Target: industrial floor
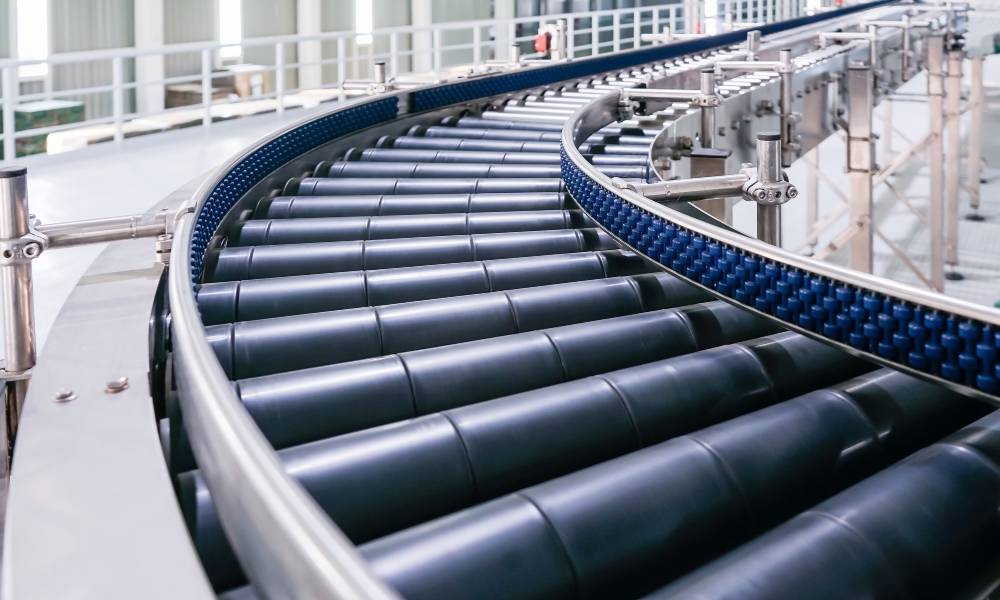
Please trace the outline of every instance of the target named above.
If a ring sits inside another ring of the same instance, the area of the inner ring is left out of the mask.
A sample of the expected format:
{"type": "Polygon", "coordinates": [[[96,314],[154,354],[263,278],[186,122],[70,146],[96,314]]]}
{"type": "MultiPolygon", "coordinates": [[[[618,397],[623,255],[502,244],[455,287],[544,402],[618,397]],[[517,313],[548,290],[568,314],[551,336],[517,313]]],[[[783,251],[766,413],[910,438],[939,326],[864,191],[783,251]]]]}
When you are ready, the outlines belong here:
{"type": "MultiPolygon", "coordinates": [[[[33,213],[45,223],[145,212],[179,186],[205,175],[241,149],[284,124],[301,118],[316,110],[328,110],[329,104],[319,108],[288,111],[283,115],[271,114],[212,124],[211,129],[193,128],[124,140],[119,147],[107,142],[62,155],[26,157],[19,162],[29,167],[29,197],[33,213]]],[[[947,281],[946,294],[990,306],[1000,299],[1000,137],[984,135],[983,156],[987,165],[982,193],[982,222],[961,221],[959,270],[965,278],[961,281],[947,281]]],[[[50,252],[34,263],[37,343],[42,348],[49,330],[68,294],[104,246],[98,245],[50,252]]],[[[876,220],[885,235],[906,251],[907,255],[926,271],[927,232],[918,218],[886,188],[876,192],[876,220]]],[[[926,210],[926,167],[918,158],[891,181],[917,211],[926,210]]],[[[881,241],[876,241],[875,273],[919,286],[921,281],[881,241]]],[[[917,140],[925,132],[926,108],[924,104],[895,102],[894,122],[904,127],[907,136],[917,140]]],[[[821,146],[821,168],[832,180],[845,186],[843,141],[832,137],[821,146]]],[[[802,245],[805,219],[804,203],[791,203],[785,207],[785,247],[794,249],[802,245]]],[[[989,87],[984,127],[988,131],[1000,131],[1000,100],[991,99],[989,87]]],[[[838,202],[828,183],[820,182],[820,215],[832,209],[838,202]]],[[[1000,56],[987,59],[984,70],[986,82],[1000,82],[1000,56]]],[[[750,206],[737,206],[737,224],[753,218],[750,206]]],[[[805,168],[795,167],[789,173],[794,182],[804,181],[805,168]]],[[[907,144],[897,133],[893,147],[900,152],[907,144]]],[[[923,79],[911,82],[912,91],[923,90],[923,79]]],[[[843,261],[842,251],[831,254],[830,260],[843,261]]],[[[967,197],[963,194],[962,215],[968,213],[967,197]]],[[[828,230],[833,234],[840,230],[836,224],[828,230]]],[[[753,230],[752,220],[742,228],[753,230]]]]}

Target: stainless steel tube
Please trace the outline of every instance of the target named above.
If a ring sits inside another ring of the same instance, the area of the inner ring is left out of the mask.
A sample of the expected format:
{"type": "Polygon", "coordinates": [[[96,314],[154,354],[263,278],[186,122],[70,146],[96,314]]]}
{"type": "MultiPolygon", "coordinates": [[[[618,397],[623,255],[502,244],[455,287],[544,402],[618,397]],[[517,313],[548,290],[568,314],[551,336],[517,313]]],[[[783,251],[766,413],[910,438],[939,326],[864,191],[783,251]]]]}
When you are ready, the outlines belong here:
{"type": "Polygon", "coordinates": [[[933,32],[926,38],[928,83],[929,134],[930,138],[927,149],[927,156],[929,172],[929,215],[928,219],[930,239],[930,278],[933,288],[940,292],[944,290],[944,243],[943,239],[944,221],[943,175],[944,154],[943,150],[944,84],[944,35],[939,32],[933,32]]]}
{"type": "Polygon", "coordinates": [[[152,217],[134,216],[127,216],[63,223],[43,224],[38,227],[38,231],[48,237],[49,248],[65,247],[91,243],[97,243],[157,236],[166,233],[166,224],[167,214],[163,213],[152,217]]]}
{"type": "MultiPolygon", "coordinates": [[[[0,485],[6,486],[15,438],[22,408],[27,390],[26,374],[34,367],[36,362],[31,259],[42,251],[38,243],[21,244],[21,237],[30,232],[26,185],[26,170],[23,166],[0,167],[0,241],[4,244],[0,269],[0,313],[3,317],[5,372],[3,405],[2,452],[0,471],[3,477],[0,485]]],[[[7,490],[0,490],[5,495],[7,490]]]]}
{"type": "Polygon", "coordinates": [[[792,51],[788,48],[779,50],[779,62],[783,67],[780,76],[780,108],[781,154],[781,166],[790,166],[794,158],[792,148],[795,141],[792,129],[793,123],[792,119],[793,89],[792,51]]]}
{"type": "Polygon", "coordinates": [[[671,180],[648,184],[639,184],[634,186],[635,191],[652,200],[660,202],[671,202],[690,201],[713,198],[741,195],[743,186],[749,181],[745,174],[739,174],[671,180]]]}
{"type": "MultiPolygon", "coordinates": [[[[770,133],[763,133],[758,135],[756,144],[758,161],[757,170],[758,181],[762,183],[774,183],[783,180],[781,139],[781,135],[770,133]]],[[[758,203],[757,214],[757,238],[766,243],[781,247],[781,204],[766,204],[758,203]]]]}
{"type": "Polygon", "coordinates": [[[382,84],[386,83],[386,67],[385,62],[375,62],[373,68],[373,79],[374,83],[378,84],[382,84]]]}
{"type": "Polygon", "coordinates": [[[22,167],[0,167],[0,240],[8,245],[2,250],[3,265],[0,269],[0,299],[4,321],[4,346],[5,370],[10,373],[19,373],[31,369],[35,363],[35,348],[30,257],[25,255],[29,249],[9,246],[19,242],[21,237],[29,233],[29,215],[26,186],[26,169],[22,167]]]}
{"type": "Polygon", "coordinates": [[[761,36],[761,32],[758,30],[748,31],[746,45],[747,46],[746,57],[746,61],[756,61],[760,46],[761,36]]]}
{"type": "Polygon", "coordinates": [[[961,169],[961,150],[960,129],[962,81],[962,70],[964,59],[964,51],[960,49],[948,50],[947,58],[948,70],[946,81],[945,99],[946,105],[945,134],[944,142],[946,146],[945,179],[945,261],[952,269],[958,265],[960,185],[961,169]]]}
{"type": "MultiPolygon", "coordinates": [[[[701,106],[700,111],[700,135],[702,147],[709,148],[714,147],[715,143],[716,117],[716,108],[713,106],[701,106]]],[[[703,96],[715,96],[715,77],[713,69],[709,68],[701,70],[700,79],[700,91],[703,96]]]]}

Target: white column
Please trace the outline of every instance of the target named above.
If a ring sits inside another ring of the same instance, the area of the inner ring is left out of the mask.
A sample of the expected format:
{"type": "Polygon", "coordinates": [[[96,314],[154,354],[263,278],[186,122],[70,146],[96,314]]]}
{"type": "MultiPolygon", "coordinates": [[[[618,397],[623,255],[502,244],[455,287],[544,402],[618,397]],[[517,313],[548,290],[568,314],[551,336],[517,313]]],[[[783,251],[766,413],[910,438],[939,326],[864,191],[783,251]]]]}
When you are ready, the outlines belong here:
{"type": "MultiPolygon", "coordinates": [[[[414,53],[412,63],[412,72],[417,73],[426,73],[434,70],[432,49],[433,43],[431,31],[427,31],[412,34],[412,48],[414,53]]],[[[411,22],[414,27],[429,27],[432,23],[432,0],[411,0],[411,22]]]]}
{"type": "MultiPolygon", "coordinates": [[[[510,27],[503,25],[498,25],[495,30],[495,47],[496,59],[505,60],[510,60],[510,47],[513,43],[510,33],[510,27]]],[[[496,21],[505,21],[515,18],[515,0],[494,0],[494,14],[493,16],[496,21]]]]}
{"type": "MultiPolygon", "coordinates": [[[[163,55],[138,56],[135,62],[136,76],[136,110],[140,113],[161,112],[165,105],[165,87],[162,82],[165,76],[163,55]]],[[[134,4],[134,33],[135,47],[139,49],[164,46],[164,0],[144,0],[134,4]]]]}
{"type": "MultiPolygon", "coordinates": [[[[305,89],[318,88],[322,87],[322,67],[319,63],[322,59],[322,46],[320,41],[306,41],[298,43],[297,62],[303,65],[299,69],[299,89],[305,89]]],[[[300,35],[315,35],[321,33],[322,26],[321,17],[322,0],[297,0],[296,8],[297,26],[296,32],[300,35]]]]}

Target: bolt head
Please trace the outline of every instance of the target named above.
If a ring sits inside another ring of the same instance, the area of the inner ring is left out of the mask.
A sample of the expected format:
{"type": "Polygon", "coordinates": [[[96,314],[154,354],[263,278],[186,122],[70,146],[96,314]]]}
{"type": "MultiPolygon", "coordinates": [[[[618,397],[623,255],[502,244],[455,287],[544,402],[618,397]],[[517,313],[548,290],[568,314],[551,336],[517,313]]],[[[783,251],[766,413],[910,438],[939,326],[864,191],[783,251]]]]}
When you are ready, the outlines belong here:
{"type": "Polygon", "coordinates": [[[72,390],[68,389],[61,389],[57,391],[53,399],[56,403],[64,403],[72,401],[76,398],[76,394],[72,390]]]}
{"type": "Polygon", "coordinates": [[[23,249],[24,255],[29,258],[33,258],[39,255],[41,251],[41,245],[35,242],[32,242],[25,245],[23,249]]]}
{"type": "Polygon", "coordinates": [[[786,193],[788,197],[788,198],[793,199],[797,197],[798,196],[798,192],[797,188],[793,186],[789,186],[786,193]]]}
{"type": "Polygon", "coordinates": [[[115,394],[125,390],[129,387],[129,378],[124,376],[108,381],[106,384],[105,392],[111,394],[115,394]]]}
{"type": "Polygon", "coordinates": [[[764,190],[759,190],[756,194],[757,198],[761,201],[766,201],[767,199],[767,192],[764,190]]]}

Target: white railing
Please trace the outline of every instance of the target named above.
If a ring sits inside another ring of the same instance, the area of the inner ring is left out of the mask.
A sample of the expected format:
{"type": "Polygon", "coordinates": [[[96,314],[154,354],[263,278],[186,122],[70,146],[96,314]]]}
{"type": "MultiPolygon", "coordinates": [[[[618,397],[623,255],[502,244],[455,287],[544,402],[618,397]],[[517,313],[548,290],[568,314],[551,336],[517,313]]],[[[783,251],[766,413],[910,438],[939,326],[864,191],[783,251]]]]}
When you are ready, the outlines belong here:
{"type": "Polygon", "coordinates": [[[672,33],[716,33],[734,27],[796,17],[805,10],[803,0],[673,0],[658,6],[378,29],[367,35],[344,31],[244,39],[237,47],[216,42],[173,44],[156,48],[132,48],[54,54],[43,60],[0,60],[0,86],[2,86],[3,159],[40,152],[59,153],[103,141],[119,142],[130,136],[198,125],[208,127],[217,120],[344,100],[350,96],[365,93],[364,86],[346,85],[351,79],[367,79],[375,62],[386,62],[389,78],[433,82],[479,70],[490,61],[509,59],[511,44],[527,50],[541,26],[557,19],[567,19],[567,56],[574,58],[633,48],[651,42],[642,42],[642,34],[659,33],[667,26],[672,33]],[[19,110],[52,108],[52,105],[30,105],[38,101],[71,100],[78,115],[83,104],[82,120],[17,127],[19,110]],[[105,72],[85,87],[63,87],[56,80],[62,68],[105,72]],[[37,78],[20,77],[26,66],[45,65],[41,86],[37,78]],[[168,63],[190,63],[189,71],[175,76],[166,76],[165,65],[168,63]],[[256,63],[231,70],[226,62],[242,63],[244,58],[254,54],[256,63]],[[225,80],[240,81],[229,93],[218,85],[225,80]],[[188,95],[166,105],[171,93],[188,95]],[[25,92],[26,87],[39,87],[40,91],[25,92]]]}

